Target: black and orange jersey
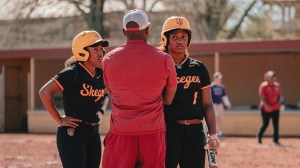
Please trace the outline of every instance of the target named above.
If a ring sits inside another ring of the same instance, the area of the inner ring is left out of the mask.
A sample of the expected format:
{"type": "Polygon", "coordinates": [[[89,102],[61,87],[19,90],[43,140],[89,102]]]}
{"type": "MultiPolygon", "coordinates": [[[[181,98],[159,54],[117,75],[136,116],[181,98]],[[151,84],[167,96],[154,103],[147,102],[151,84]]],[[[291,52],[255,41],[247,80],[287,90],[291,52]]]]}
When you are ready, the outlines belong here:
{"type": "Polygon", "coordinates": [[[80,63],[76,63],[71,66],[66,68],[59,73],[55,75],[53,79],[59,86],[61,88],[63,95],[64,111],[67,116],[75,117],[87,122],[99,122],[99,117],[98,119],[97,113],[101,105],[101,99],[104,95],[105,85],[104,85],[102,69],[100,68],[96,68],[95,73],[91,74],[84,66],[84,65],[80,63]]]}
{"type": "Polygon", "coordinates": [[[211,83],[210,78],[208,71],[203,63],[197,60],[187,57],[185,61],[179,66],[176,66],[177,78],[177,90],[175,96],[171,105],[165,105],[165,116],[166,122],[172,122],[176,120],[197,119],[203,119],[204,114],[202,102],[202,89],[210,87],[211,83]]]}

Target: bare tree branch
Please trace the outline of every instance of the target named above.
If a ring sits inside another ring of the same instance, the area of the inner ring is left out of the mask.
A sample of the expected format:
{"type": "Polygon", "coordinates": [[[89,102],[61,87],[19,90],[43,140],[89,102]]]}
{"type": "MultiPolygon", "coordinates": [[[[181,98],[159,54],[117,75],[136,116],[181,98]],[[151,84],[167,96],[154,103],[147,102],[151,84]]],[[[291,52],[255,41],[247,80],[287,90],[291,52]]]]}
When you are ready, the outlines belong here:
{"type": "Polygon", "coordinates": [[[75,0],[69,0],[70,2],[71,3],[75,5],[78,10],[79,10],[82,15],[86,15],[87,14],[81,6],[82,5],[81,1],[75,0]]]}
{"type": "MultiPolygon", "coordinates": [[[[148,11],[151,12],[153,11],[153,9],[157,3],[161,1],[162,0],[155,0],[150,7],[148,11]]],[[[145,0],[145,1],[146,1],[147,0],[145,0]]]]}
{"type": "Polygon", "coordinates": [[[148,1],[144,0],[143,0],[142,9],[144,11],[146,11],[146,2],[148,1]]]}
{"type": "Polygon", "coordinates": [[[234,6],[233,8],[232,6],[227,13],[225,15],[223,20],[221,20],[220,26],[220,30],[224,30],[224,26],[225,26],[228,20],[234,12],[235,10],[234,6]]]}
{"type": "Polygon", "coordinates": [[[227,39],[231,39],[235,36],[244,20],[247,16],[249,12],[255,4],[257,1],[258,0],[253,0],[252,2],[245,11],[244,13],[239,20],[237,24],[229,33],[226,38],[227,39]]]}

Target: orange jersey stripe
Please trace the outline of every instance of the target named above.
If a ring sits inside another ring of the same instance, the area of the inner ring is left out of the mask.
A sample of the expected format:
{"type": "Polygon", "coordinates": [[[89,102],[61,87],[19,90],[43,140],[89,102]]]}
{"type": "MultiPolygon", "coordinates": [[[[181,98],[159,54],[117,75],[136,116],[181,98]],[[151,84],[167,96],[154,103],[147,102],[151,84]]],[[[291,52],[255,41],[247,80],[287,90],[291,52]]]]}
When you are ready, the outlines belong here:
{"type": "Polygon", "coordinates": [[[63,92],[64,88],[59,82],[60,81],[58,81],[54,78],[52,78],[53,82],[54,80],[63,92]]]}
{"type": "Polygon", "coordinates": [[[211,84],[208,85],[201,88],[201,89],[205,89],[211,87],[211,84]]]}
{"type": "Polygon", "coordinates": [[[91,77],[94,77],[95,73],[96,72],[92,73],[81,63],[78,64],[83,67],[88,73],[91,77]]]}

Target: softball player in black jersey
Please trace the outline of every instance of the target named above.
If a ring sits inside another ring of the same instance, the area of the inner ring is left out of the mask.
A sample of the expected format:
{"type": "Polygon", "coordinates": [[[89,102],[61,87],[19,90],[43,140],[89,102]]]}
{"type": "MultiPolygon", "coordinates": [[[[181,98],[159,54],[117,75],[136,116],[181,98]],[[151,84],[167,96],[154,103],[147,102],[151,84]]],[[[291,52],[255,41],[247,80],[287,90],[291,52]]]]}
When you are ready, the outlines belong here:
{"type": "Polygon", "coordinates": [[[161,35],[162,41],[162,45],[160,49],[170,54],[175,62],[177,75],[177,90],[173,101],[171,105],[165,105],[166,135],[167,142],[166,161],[166,168],[177,168],[179,163],[180,168],[204,168],[205,162],[205,151],[204,147],[206,143],[205,135],[203,131],[203,127],[202,122],[205,117],[207,123],[210,135],[209,144],[211,147],[216,149],[219,145],[219,141],[216,132],[216,128],[215,117],[211,98],[210,83],[210,77],[208,72],[203,63],[197,60],[189,58],[187,49],[190,44],[191,38],[191,32],[189,22],[183,17],[172,16],[166,20],[163,26],[161,35]]]}
{"type": "Polygon", "coordinates": [[[72,49],[74,56],[67,60],[65,64],[67,67],[56,75],[39,90],[40,97],[46,109],[58,124],[57,133],[57,145],[62,164],[64,168],[99,168],[101,157],[101,143],[99,131],[99,123],[100,119],[98,115],[104,112],[106,105],[107,96],[103,80],[101,65],[103,55],[105,50],[102,48],[108,46],[108,41],[102,39],[102,37],[95,31],[83,31],[76,36],[73,40],[72,49]],[[58,112],[53,101],[53,95],[62,90],[65,116],[61,117],[58,112]]]}

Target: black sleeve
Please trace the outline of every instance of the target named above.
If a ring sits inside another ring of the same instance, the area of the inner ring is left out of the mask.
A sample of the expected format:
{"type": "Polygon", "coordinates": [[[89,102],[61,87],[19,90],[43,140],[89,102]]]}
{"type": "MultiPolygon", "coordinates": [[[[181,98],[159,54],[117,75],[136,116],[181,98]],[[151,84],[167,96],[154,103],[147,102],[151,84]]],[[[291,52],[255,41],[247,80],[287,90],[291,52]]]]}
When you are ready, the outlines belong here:
{"type": "Polygon", "coordinates": [[[211,84],[209,72],[208,71],[204,64],[201,62],[199,62],[200,74],[201,72],[200,76],[201,75],[200,77],[201,81],[201,88],[205,87],[211,84]]]}
{"type": "Polygon", "coordinates": [[[69,87],[74,84],[76,77],[76,70],[72,68],[69,67],[63,70],[59,73],[54,76],[54,78],[57,82],[61,83],[60,84],[64,89],[69,87]]]}

